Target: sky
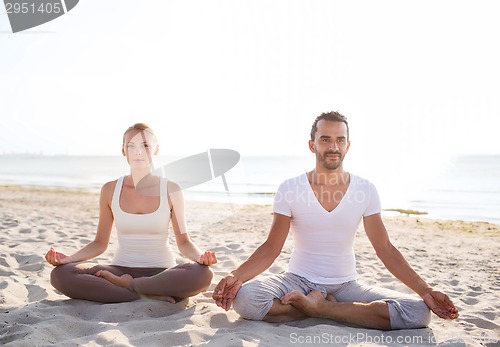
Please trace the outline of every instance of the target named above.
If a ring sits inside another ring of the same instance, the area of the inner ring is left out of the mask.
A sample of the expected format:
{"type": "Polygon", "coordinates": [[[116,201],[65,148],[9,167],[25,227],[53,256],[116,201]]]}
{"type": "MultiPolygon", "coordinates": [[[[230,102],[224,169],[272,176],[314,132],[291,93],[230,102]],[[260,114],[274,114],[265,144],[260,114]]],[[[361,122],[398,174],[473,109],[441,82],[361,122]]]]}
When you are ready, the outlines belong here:
{"type": "Polygon", "coordinates": [[[325,111],[339,111],[349,118],[352,151],[357,157],[379,162],[404,157],[413,163],[446,154],[500,154],[498,131],[500,127],[500,86],[499,3],[495,1],[261,1],[81,0],[75,8],[63,16],[40,26],[13,35],[5,10],[0,11],[0,154],[19,153],[86,155],[120,155],[122,133],[135,122],[149,123],[157,133],[163,154],[182,155],[202,152],[209,148],[230,148],[246,155],[307,155],[309,131],[314,118],[325,111]]]}

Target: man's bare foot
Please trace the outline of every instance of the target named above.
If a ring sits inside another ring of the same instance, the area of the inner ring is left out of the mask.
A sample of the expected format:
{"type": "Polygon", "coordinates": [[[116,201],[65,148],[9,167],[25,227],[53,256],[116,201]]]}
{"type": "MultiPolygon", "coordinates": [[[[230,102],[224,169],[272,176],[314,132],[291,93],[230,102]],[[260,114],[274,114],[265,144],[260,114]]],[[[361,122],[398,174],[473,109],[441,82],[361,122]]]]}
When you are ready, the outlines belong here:
{"type": "Polygon", "coordinates": [[[336,302],[338,301],[334,298],[334,296],[330,294],[329,294],[328,294],[326,298],[327,301],[336,302]]]}
{"type": "Polygon", "coordinates": [[[288,304],[284,304],[278,299],[274,299],[273,304],[271,308],[263,319],[264,321],[278,323],[294,321],[309,317],[307,315],[293,306],[288,304]]]}
{"type": "Polygon", "coordinates": [[[289,304],[293,306],[302,312],[312,317],[319,317],[319,309],[327,300],[331,302],[336,302],[335,298],[331,295],[328,295],[326,299],[323,296],[319,290],[315,290],[306,295],[305,295],[298,291],[293,291],[285,295],[280,301],[284,304],[289,304]]]}
{"type": "Polygon", "coordinates": [[[94,274],[98,277],[101,277],[118,286],[123,287],[128,289],[130,286],[132,279],[133,279],[131,275],[127,274],[125,274],[121,276],[117,276],[106,270],[100,270],[94,274]]]}

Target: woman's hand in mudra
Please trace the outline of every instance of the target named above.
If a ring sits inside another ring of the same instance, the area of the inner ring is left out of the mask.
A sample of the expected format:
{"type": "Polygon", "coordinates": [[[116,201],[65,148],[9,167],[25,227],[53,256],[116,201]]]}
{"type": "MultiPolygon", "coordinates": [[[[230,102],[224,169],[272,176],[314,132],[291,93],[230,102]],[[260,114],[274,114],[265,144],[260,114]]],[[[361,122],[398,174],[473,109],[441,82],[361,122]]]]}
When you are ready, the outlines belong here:
{"type": "Polygon", "coordinates": [[[60,252],[58,252],[51,247],[47,253],[46,252],[45,258],[48,263],[54,266],[58,266],[70,263],[71,261],[70,257],[60,252]]]}
{"type": "Polygon", "coordinates": [[[210,266],[217,263],[217,259],[215,253],[215,252],[206,251],[200,255],[197,261],[199,264],[203,265],[210,266]]]}

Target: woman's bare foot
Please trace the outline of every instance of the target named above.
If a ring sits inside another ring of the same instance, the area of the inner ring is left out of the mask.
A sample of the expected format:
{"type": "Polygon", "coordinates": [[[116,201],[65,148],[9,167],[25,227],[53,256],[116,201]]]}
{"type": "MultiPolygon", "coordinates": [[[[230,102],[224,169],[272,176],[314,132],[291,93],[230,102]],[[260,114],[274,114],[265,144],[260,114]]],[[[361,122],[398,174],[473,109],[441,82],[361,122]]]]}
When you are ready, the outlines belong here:
{"type": "Polygon", "coordinates": [[[325,301],[336,302],[335,298],[331,295],[328,295],[325,299],[319,290],[315,290],[306,295],[298,291],[293,291],[285,295],[280,301],[284,304],[290,304],[299,310],[312,317],[319,317],[319,310],[325,301]]]}
{"type": "Polygon", "coordinates": [[[169,296],[151,295],[144,295],[144,297],[155,300],[158,300],[168,302],[174,304],[176,303],[176,301],[173,297],[169,296]]]}
{"type": "Polygon", "coordinates": [[[94,274],[98,277],[101,277],[118,286],[126,288],[130,288],[130,286],[132,279],[133,279],[131,275],[127,274],[125,274],[121,276],[117,276],[106,270],[100,270],[94,274]]]}
{"type": "MultiPolygon", "coordinates": [[[[100,270],[94,274],[98,277],[101,277],[118,286],[130,289],[131,282],[133,278],[130,274],[125,274],[121,276],[117,276],[106,270],[100,270]]],[[[171,296],[153,295],[143,295],[141,296],[151,299],[163,301],[175,304],[176,300],[171,296]]]]}

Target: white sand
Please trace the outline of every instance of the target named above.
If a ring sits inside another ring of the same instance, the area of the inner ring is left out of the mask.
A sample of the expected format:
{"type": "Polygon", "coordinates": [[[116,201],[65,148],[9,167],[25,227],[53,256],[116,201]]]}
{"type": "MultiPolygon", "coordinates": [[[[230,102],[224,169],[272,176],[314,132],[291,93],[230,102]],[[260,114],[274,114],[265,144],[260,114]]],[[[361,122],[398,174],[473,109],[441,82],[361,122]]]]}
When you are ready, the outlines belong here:
{"type": "MultiPolygon", "coordinates": [[[[444,321],[434,316],[429,328],[388,332],[350,327],[331,321],[312,318],[297,322],[280,324],[242,320],[233,310],[226,312],[216,306],[211,297],[212,290],[221,278],[248,257],[266,237],[272,217],[270,206],[235,206],[191,202],[187,204],[188,223],[191,237],[203,249],[217,251],[219,263],[214,266],[215,276],[209,291],[174,305],[145,299],[123,304],[102,304],[69,299],[55,291],[49,283],[50,265],[45,262],[44,255],[50,245],[69,254],[93,239],[98,219],[98,195],[92,194],[0,187],[0,345],[19,346],[44,346],[56,344],[66,346],[87,346],[104,345],[127,346],[185,346],[200,345],[223,346],[296,346],[311,345],[360,346],[424,346],[428,345],[449,346],[500,345],[496,340],[500,337],[500,269],[498,257],[500,226],[495,224],[429,220],[406,217],[386,217],[385,221],[393,242],[404,254],[420,275],[437,288],[449,294],[462,314],[456,321],[444,321]]],[[[377,258],[362,230],[357,237],[356,246],[360,281],[406,292],[407,288],[391,276],[377,258]]],[[[292,246],[292,240],[288,240],[281,255],[267,273],[277,273],[285,270],[292,246]]],[[[113,244],[97,262],[109,262],[114,248],[113,244]]]]}

